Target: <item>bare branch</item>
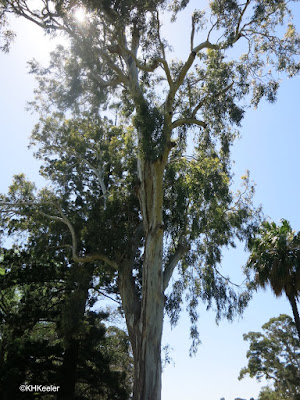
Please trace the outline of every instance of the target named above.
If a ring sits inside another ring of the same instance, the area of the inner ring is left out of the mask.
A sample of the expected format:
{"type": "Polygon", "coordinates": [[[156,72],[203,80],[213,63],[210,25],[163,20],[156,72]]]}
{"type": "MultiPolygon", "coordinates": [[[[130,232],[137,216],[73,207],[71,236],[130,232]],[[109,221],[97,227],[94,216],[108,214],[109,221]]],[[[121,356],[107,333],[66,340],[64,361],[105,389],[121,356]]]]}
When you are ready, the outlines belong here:
{"type": "MultiPolygon", "coordinates": [[[[135,61],[136,65],[140,70],[148,72],[153,72],[159,67],[160,63],[162,63],[165,61],[161,58],[156,58],[152,59],[150,63],[141,63],[139,59],[133,57],[134,61],[135,61]]],[[[131,53],[129,54],[133,56],[133,54],[131,53]]]]}
{"type": "Polygon", "coordinates": [[[98,154],[99,164],[98,168],[94,167],[87,159],[81,156],[78,153],[74,152],[76,153],[75,156],[77,156],[84,162],[88,165],[90,169],[94,172],[98,179],[100,184],[103,195],[104,201],[104,210],[106,209],[107,199],[107,189],[104,180],[104,172],[103,168],[101,164],[101,158],[100,154],[98,154]]]}
{"type": "MultiPolygon", "coordinates": [[[[213,23],[207,35],[207,41],[209,41],[211,32],[212,32],[215,27],[218,23],[218,19],[214,24],[213,23]]],[[[210,22],[212,23],[211,19],[210,17],[210,22]]]]}
{"type": "Polygon", "coordinates": [[[208,40],[205,41],[201,43],[197,46],[193,48],[192,53],[196,53],[196,54],[200,51],[204,49],[211,49],[215,50],[220,49],[220,45],[214,44],[213,44],[208,40]]]}
{"type": "MultiPolygon", "coordinates": [[[[201,100],[193,110],[191,114],[192,118],[196,118],[196,115],[197,113],[200,109],[207,99],[211,97],[211,95],[207,95],[209,96],[206,96],[202,99],[201,100]]],[[[231,89],[234,84],[234,82],[232,82],[223,89],[220,91],[214,94],[213,95],[214,98],[216,98],[221,95],[224,94],[231,89]]]]}
{"type": "Polygon", "coordinates": [[[100,53],[101,55],[105,60],[109,66],[117,75],[119,80],[128,86],[129,84],[129,80],[128,78],[123,72],[111,59],[107,53],[103,50],[101,50],[100,53]]]}
{"type": "Polygon", "coordinates": [[[92,288],[92,289],[101,295],[115,302],[120,305],[121,305],[123,304],[119,301],[106,294],[102,291],[98,289],[92,288]]]}
{"type": "Polygon", "coordinates": [[[216,268],[214,266],[214,269],[219,276],[228,283],[239,288],[242,288],[247,279],[244,279],[242,283],[241,284],[237,284],[233,282],[227,277],[226,277],[220,273],[220,271],[216,268]]]}
{"type": "Polygon", "coordinates": [[[193,48],[187,60],[183,66],[176,80],[172,85],[169,92],[166,104],[169,106],[172,104],[175,97],[177,91],[183,82],[196,57],[197,53],[204,49],[221,49],[220,45],[213,44],[206,40],[197,46],[193,48]]]}
{"type": "Polygon", "coordinates": [[[157,30],[158,38],[161,50],[162,55],[162,59],[159,58],[158,61],[162,64],[164,68],[163,68],[166,74],[167,80],[170,86],[173,84],[169,67],[167,60],[165,51],[165,47],[161,39],[160,32],[160,26],[159,13],[157,9],[157,30]]]}
{"type": "Polygon", "coordinates": [[[118,270],[118,266],[117,263],[111,260],[106,256],[102,254],[96,254],[86,255],[80,258],[77,254],[77,240],[75,230],[69,219],[66,216],[59,205],[56,206],[61,216],[63,221],[68,227],[70,231],[72,239],[72,257],[75,262],[81,263],[85,263],[100,260],[98,261],[103,261],[116,270],[118,270]]]}
{"type": "Polygon", "coordinates": [[[180,244],[179,244],[174,254],[169,258],[169,262],[168,263],[165,267],[163,275],[163,290],[165,291],[168,286],[174,270],[178,263],[187,252],[189,251],[189,247],[186,247],[180,244]]]}
{"type": "Polygon", "coordinates": [[[107,81],[103,79],[94,72],[91,70],[90,69],[89,73],[92,77],[94,79],[99,83],[101,87],[114,87],[121,83],[122,83],[122,81],[119,77],[113,78],[107,81]]]}
{"type": "MultiPolygon", "coordinates": [[[[67,218],[59,204],[52,201],[40,203],[36,203],[27,201],[22,201],[14,203],[4,202],[0,202],[0,206],[3,205],[10,208],[13,207],[28,205],[32,206],[37,207],[35,212],[41,215],[50,220],[59,222],[65,224],[68,228],[71,234],[72,242],[71,248],[72,252],[72,258],[75,262],[82,263],[86,263],[96,261],[103,261],[114,269],[118,271],[118,264],[105,255],[96,253],[97,254],[86,255],[82,257],[78,256],[77,247],[77,239],[75,230],[72,224],[68,218],[67,218]],[[43,211],[37,208],[45,205],[51,205],[55,207],[58,211],[61,216],[52,215],[48,214],[43,211]]],[[[16,213],[21,210],[14,209],[15,214],[16,213]]]]}
{"type": "MultiPolygon", "coordinates": [[[[135,24],[135,26],[132,32],[131,50],[135,58],[136,58],[140,42],[140,36],[139,31],[135,24]]],[[[126,45],[123,47],[127,48],[126,43],[126,38],[123,32],[123,43],[126,45]]]]}
{"type": "Polygon", "coordinates": [[[51,12],[50,11],[48,15],[51,20],[51,24],[49,23],[45,23],[45,18],[37,13],[31,10],[28,6],[28,2],[24,1],[21,7],[19,7],[17,2],[10,1],[8,5],[12,8],[7,11],[13,13],[26,19],[32,22],[43,29],[47,28],[45,29],[56,31],[65,31],[71,33],[69,29],[65,26],[59,23],[55,17],[59,17],[59,15],[51,12]]]}
{"type": "Polygon", "coordinates": [[[194,15],[192,15],[192,28],[191,32],[190,45],[190,50],[193,51],[194,45],[194,40],[195,28],[195,24],[194,15]]]}
{"type": "Polygon", "coordinates": [[[240,32],[239,32],[240,30],[240,26],[244,15],[251,1],[252,0],[247,0],[243,9],[240,15],[240,16],[236,29],[236,36],[238,36],[240,32]]]}
{"type": "Polygon", "coordinates": [[[75,262],[82,263],[86,263],[96,261],[102,261],[104,262],[115,270],[118,270],[118,264],[114,261],[110,259],[106,256],[102,254],[97,254],[86,255],[82,257],[78,257],[78,256],[73,254],[73,257],[72,257],[75,262]]]}
{"type": "Polygon", "coordinates": [[[180,126],[187,125],[196,125],[200,126],[204,128],[207,126],[205,122],[198,120],[195,118],[183,118],[177,120],[172,123],[172,129],[174,129],[180,126]]]}
{"type": "MultiPolygon", "coordinates": [[[[125,53],[133,59],[135,63],[137,68],[143,71],[148,72],[154,72],[161,64],[166,74],[166,75],[169,85],[173,84],[168,64],[166,60],[164,50],[163,53],[163,57],[156,57],[151,60],[151,62],[147,63],[143,63],[138,59],[136,55],[136,51],[129,50],[127,46],[121,45],[122,51],[125,53]]],[[[162,42],[160,46],[163,46],[162,42]]]]}
{"type": "Polygon", "coordinates": [[[63,218],[53,215],[50,215],[40,210],[35,210],[35,212],[41,215],[50,220],[56,221],[59,222],[65,223],[65,220],[64,222],[63,218]]]}

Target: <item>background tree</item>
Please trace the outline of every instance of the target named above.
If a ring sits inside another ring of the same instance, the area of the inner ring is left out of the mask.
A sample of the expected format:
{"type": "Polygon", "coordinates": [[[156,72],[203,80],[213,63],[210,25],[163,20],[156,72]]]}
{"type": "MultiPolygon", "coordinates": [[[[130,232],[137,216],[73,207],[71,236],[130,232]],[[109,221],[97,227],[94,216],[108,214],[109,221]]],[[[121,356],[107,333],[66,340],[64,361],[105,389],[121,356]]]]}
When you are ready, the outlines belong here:
{"type": "Polygon", "coordinates": [[[264,288],[269,284],[277,297],[285,293],[291,305],[299,338],[300,340],[300,321],[297,303],[300,293],[300,233],[293,231],[288,221],[282,220],[281,225],[277,226],[273,221],[272,223],[266,222],[263,223],[258,236],[249,243],[251,254],[246,266],[246,271],[254,270],[256,283],[260,286],[264,288]]]}
{"type": "Polygon", "coordinates": [[[212,1],[207,12],[197,10],[192,14],[189,54],[185,61],[170,60],[171,50],[161,31],[162,15],[175,21],[178,13],[184,9],[189,1],[73,1],[43,1],[33,6],[26,1],[1,0],[1,16],[13,13],[39,25],[48,33],[64,32],[70,40],[70,49],[58,48],[48,68],[40,68],[36,62],[30,64],[40,83],[35,106],[42,117],[32,137],[39,148],[37,155],[46,161],[42,172],[55,185],[52,193],[45,191],[25,198],[22,184],[17,188],[15,197],[10,193],[2,198],[3,225],[14,223],[16,231],[25,228],[17,224],[19,218],[26,220],[28,231],[35,225],[35,215],[43,216],[45,224],[51,223],[61,227],[61,237],[56,243],[57,248],[69,246],[68,258],[78,263],[94,263],[107,271],[115,292],[120,294],[134,357],[134,400],[160,400],[161,380],[161,343],[164,309],[168,312],[173,323],[177,321],[184,291],[188,290],[189,311],[192,325],[191,334],[197,344],[197,306],[199,299],[216,309],[218,319],[225,315],[231,320],[236,312],[241,312],[249,298],[249,293],[236,294],[218,271],[222,246],[233,246],[235,238],[243,239],[252,234],[255,214],[251,206],[252,189],[235,197],[230,191],[230,147],[237,134],[232,127],[240,125],[248,98],[255,107],[263,97],[274,102],[278,87],[277,72],[286,71],[290,77],[298,72],[299,38],[292,23],[288,3],[282,0],[258,1],[212,1]],[[103,111],[118,103],[124,119],[116,128],[103,118],[103,111]],[[80,25],[75,17],[77,7],[85,7],[88,18],[80,25]],[[177,266],[178,278],[171,293],[167,291],[177,266]],[[242,53],[240,58],[232,59],[232,48],[237,44],[242,53]],[[279,37],[277,27],[284,25],[285,33],[279,37]],[[188,145],[193,136],[196,144],[192,150],[188,145]],[[69,121],[60,111],[68,111],[69,121]]]}
{"type": "Polygon", "coordinates": [[[251,377],[255,377],[259,380],[263,377],[274,382],[274,390],[267,388],[262,390],[259,397],[262,400],[280,399],[299,400],[300,392],[300,343],[297,334],[296,328],[291,317],[283,314],[276,318],[273,318],[268,322],[262,326],[264,333],[256,332],[250,332],[244,335],[244,340],[250,341],[250,347],[247,353],[248,365],[240,371],[239,379],[242,379],[247,373],[251,377]]]}
{"type": "MultiPolygon", "coordinates": [[[[104,325],[108,315],[100,311],[96,312],[90,309],[98,297],[92,297],[93,284],[89,281],[89,294],[85,294],[87,281],[86,276],[89,268],[82,269],[56,262],[42,255],[37,259],[39,243],[35,242],[33,252],[20,251],[15,248],[11,250],[2,249],[0,267],[2,272],[0,278],[1,297],[0,344],[1,398],[6,399],[32,398],[32,393],[20,393],[19,388],[20,384],[38,382],[45,385],[59,385],[58,399],[128,399],[131,390],[129,345],[125,333],[115,327],[110,333],[104,325]],[[112,340],[116,346],[111,346],[112,340]]],[[[44,393],[35,395],[44,397],[44,393]]],[[[50,399],[54,395],[48,395],[50,399]]]]}
{"type": "Polygon", "coordinates": [[[261,390],[258,397],[258,400],[281,400],[279,399],[285,400],[285,399],[287,400],[291,397],[288,397],[283,393],[277,390],[277,391],[273,389],[269,386],[264,386],[261,390]]]}

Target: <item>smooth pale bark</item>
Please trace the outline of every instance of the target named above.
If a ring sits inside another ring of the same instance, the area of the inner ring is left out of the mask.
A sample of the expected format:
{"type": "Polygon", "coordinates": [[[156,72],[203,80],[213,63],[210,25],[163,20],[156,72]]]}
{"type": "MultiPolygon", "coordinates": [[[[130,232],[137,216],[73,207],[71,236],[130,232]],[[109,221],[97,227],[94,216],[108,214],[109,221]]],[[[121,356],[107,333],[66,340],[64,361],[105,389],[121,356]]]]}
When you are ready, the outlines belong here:
{"type": "Polygon", "coordinates": [[[163,273],[162,266],[163,244],[162,208],[163,194],[163,164],[159,161],[149,161],[139,160],[139,171],[140,183],[139,197],[143,218],[143,224],[145,239],[141,294],[139,294],[132,276],[132,260],[126,260],[120,269],[119,280],[119,286],[130,339],[132,345],[134,360],[134,400],[161,400],[161,344],[163,325],[164,297],[163,290],[163,273]]]}
{"type": "Polygon", "coordinates": [[[142,302],[130,288],[134,283],[124,271],[120,275],[120,289],[128,330],[133,352],[134,360],[134,400],[161,400],[161,343],[163,323],[164,298],[162,289],[161,268],[161,251],[159,245],[162,234],[157,236],[155,241],[152,237],[146,245],[149,254],[145,256],[145,262],[143,266],[143,281],[148,283],[142,293],[142,302]]]}
{"type": "Polygon", "coordinates": [[[162,288],[162,231],[160,228],[159,232],[151,232],[146,240],[145,249],[145,258],[143,266],[143,289],[141,312],[138,329],[137,347],[135,353],[135,371],[134,394],[134,400],[159,400],[161,397],[161,343],[163,324],[163,318],[164,300],[162,288]]]}
{"type": "Polygon", "coordinates": [[[143,212],[144,229],[146,233],[145,242],[142,284],[142,288],[141,311],[139,325],[139,347],[136,352],[136,366],[134,392],[134,400],[160,400],[161,396],[161,343],[163,324],[163,315],[164,305],[162,260],[163,250],[163,231],[162,216],[163,194],[163,164],[159,161],[152,162],[148,161],[140,160],[138,171],[141,183],[139,195],[140,202],[143,212]]]}

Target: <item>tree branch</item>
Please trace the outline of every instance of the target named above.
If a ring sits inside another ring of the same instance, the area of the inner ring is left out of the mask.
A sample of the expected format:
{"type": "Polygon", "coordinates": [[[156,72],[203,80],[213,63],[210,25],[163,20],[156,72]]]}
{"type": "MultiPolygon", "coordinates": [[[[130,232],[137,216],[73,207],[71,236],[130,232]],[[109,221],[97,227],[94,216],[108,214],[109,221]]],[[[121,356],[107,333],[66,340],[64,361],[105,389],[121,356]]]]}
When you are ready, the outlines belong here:
{"type": "MultiPolygon", "coordinates": [[[[191,116],[192,118],[196,118],[196,115],[197,113],[205,102],[207,98],[212,97],[209,95],[207,96],[206,96],[202,99],[201,100],[193,110],[191,116]]],[[[213,95],[214,98],[216,98],[221,95],[226,93],[227,91],[231,89],[234,84],[234,82],[232,82],[223,89],[220,91],[214,94],[213,95]]]]}
{"type": "Polygon", "coordinates": [[[75,254],[72,255],[73,260],[78,263],[87,263],[95,261],[102,261],[104,262],[115,270],[117,271],[119,269],[118,264],[114,261],[110,259],[106,256],[105,255],[96,253],[97,254],[86,255],[82,257],[79,257],[75,254]]]}
{"type": "Polygon", "coordinates": [[[165,266],[163,276],[163,291],[165,291],[166,290],[168,286],[174,270],[178,263],[182,258],[189,250],[189,247],[186,247],[181,244],[180,243],[172,256],[170,256],[168,264],[165,266]]]}
{"type": "Polygon", "coordinates": [[[123,82],[119,77],[113,78],[109,80],[105,80],[100,77],[94,72],[91,70],[90,69],[89,73],[93,79],[99,83],[101,87],[114,87],[123,82]]]}
{"type": "Polygon", "coordinates": [[[194,15],[192,15],[192,27],[190,41],[190,50],[193,51],[194,45],[194,40],[195,28],[195,24],[194,15]]]}
{"type": "Polygon", "coordinates": [[[160,45],[162,56],[162,58],[159,58],[158,61],[161,62],[164,68],[164,70],[166,74],[167,80],[169,84],[170,88],[173,83],[168,63],[166,57],[165,51],[165,47],[161,39],[160,33],[160,29],[159,14],[158,9],[156,13],[157,15],[157,28],[158,40],[160,45]]]}
{"type": "Polygon", "coordinates": [[[102,291],[98,289],[94,288],[92,288],[92,290],[96,291],[96,292],[105,297],[115,302],[120,305],[121,305],[123,304],[119,301],[106,294],[102,291]]]}
{"type": "Polygon", "coordinates": [[[75,230],[69,219],[66,217],[61,208],[58,204],[56,207],[61,215],[61,217],[63,221],[68,227],[71,234],[72,240],[72,257],[75,262],[81,263],[85,263],[100,260],[98,261],[103,261],[113,268],[113,269],[118,270],[118,265],[116,262],[111,260],[106,256],[102,254],[96,254],[86,255],[80,258],[77,254],[77,240],[75,230]]]}
{"type": "Polygon", "coordinates": [[[60,16],[56,13],[48,12],[48,16],[51,23],[45,23],[45,15],[40,15],[31,10],[28,6],[27,2],[24,1],[22,6],[18,6],[18,2],[8,1],[8,6],[12,9],[8,9],[7,12],[16,14],[17,15],[23,17],[28,20],[32,22],[43,29],[46,29],[55,31],[65,31],[69,33],[71,32],[67,27],[60,24],[55,18],[60,16]],[[25,7],[25,9],[21,7],[25,7]]]}
{"type": "Polygon", "coordinates": [[[169,109],[173,103],[177,91],[183,82],[196,57],[197,53],[204,49],[219,49],[220,45],[213,44],[206,40],[197,46],[193,48],[187,60],[183,66],[177,78],[170,88],[166,104],[169,109]]]}
{"type": "Polygon", "coordinates": [[[108,65],[117,75],[119,80],[128,86],[129,82],[128,78],[118,66],[113,62],[109,56],[104,50],[100,50],[100,53],[103,58],[104,58],[108,65]]]}
{"type": "Polygon", "coordinates": [[[178,126],[189,125],[196,125],[200,126],[204,128],[207,126],[205,122],[198,120],[195,118],[184,118],[176,120],[172,124],[172,129],[174,129],[178,127],[178,126]]]}
{"type": "MultiPolygon", "coordinates": [[[[77,241],[75,229],[69,219],[67,218],[59,204],[53,202],[37,203],[32,202],[28,201],[22,201],[14,203],[4,202],[0,202],[0,206],[3,205],[7,206],[10,208],[12,207],[28,205],[37,207],[35,212],[41,215],[50,220],[59,222],[65,224],[68,228],[71,234],[72,242],[71,248],[72,252],[72,258],[75,262],[82,263],[86,263],[96,261],[103,261],[115,270],[118,270],[118,264],[105,255],[97,253],[83,256],[82,257],[78,256],[77,249],[77,241]],[[44,205],[52,205],[57,209],[61,216],[52,215],[48,214],[43,211],[37,208],[44,205]]],[[[13,210],[17,215],[18,209],[13,210]]]]}
{"type": "Polygon", "coordinates": [[[133,59],[135,63],[137,68],[143,71],[148,72],[153,72],[158,68],[160,64],[162,64],[169,84],[170,84],[174,83],[172,81],[170,72],[168,64],[166,60],[164,49],[161,41],[159,38],[161,45],[163,57],[156,57],[152,59],[150,63],[142,63],[137,57],[137,48],[136,50],[137,43],[137,39],[132,38],[132,42],[135,44],[132,44],[132,50],[131,50],[126,46],[123,44],[119,42],[119,44],[121,48],[121,50],[133,59]]]}
{"type": "Polygon", "coordinates": [[[98,154],[98,158],[100,162],[98,168],[94,167],[87,159],[81,156],[76,152],[73,153],[76,153],[75,156],[78,156],[81,160],[87,164],[92,171],[94,171],[94,172],[98,179],[100,184],[101,189],[103,194],[104,202],[104,210],[106,209],[107,199],[107,189],[104,180],[104,172],[103,168],[101,164],[101,157],[99,153],[98,154]]]}
{"type": "Polygon", "coordinates": [[[245,13],[251,1],[252,0],[247,0],[243,9],[240,15],[240,16],[236,29],[236,36],[238,36],[240,32],[239,32],[242,20],[245,13]]]}

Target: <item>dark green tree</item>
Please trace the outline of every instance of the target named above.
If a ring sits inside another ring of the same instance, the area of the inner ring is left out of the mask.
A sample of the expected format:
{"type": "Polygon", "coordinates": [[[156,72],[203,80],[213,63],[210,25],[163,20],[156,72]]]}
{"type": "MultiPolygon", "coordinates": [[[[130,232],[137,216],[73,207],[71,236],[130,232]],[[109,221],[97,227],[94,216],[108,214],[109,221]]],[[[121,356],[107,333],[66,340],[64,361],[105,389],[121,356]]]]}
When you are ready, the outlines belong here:
{"type": "Polygon", "coordinates": [[[194,345],[197,341],[197,306],[200,299],[216,309],[218,320],[224,315],[231,319],[243,309],[249,298],[249,293],[236,294],[217,269],[223,246],[234,245],[235,238],[243,239],[251,235],[256,216],[251,206],[252,188],[236,197],[231,193],[230,148],[236,136],[235,128],[241,123],[248,100],[256,107],[263,97],[272,102],[276,99],[279,71],[292,76],[300,70],[297,61],[300,44],[288,5],[292,2],[282,0],[212,1],[207,11],[197,10],[192,15],[187,58],[182,61],[171,60],[171,48],[161,32],[162,15],[176,23],[177,14],[183,10],[189,2],[176,0],[124,1],[52,1],[44,0],[34,4],[20,0],[1,0],[1,16],[13,14],[33,22],[50,34],[62,32],[71,40],[69,50],[61,47],[54,52],[49,68],[42,68],[34,61],[31,66],[39,81],[34,105],[42,117],[33,134],[33,140],[38,147],[37,155],[45,161],[42,172],[54,185],[53,191],[23,193],[24,181],[14,192],[2,197],[3,224],[18,230],[46,229],[48,223],[61,228],[61,237],[53,244],[76,263],[93,263],[106,273],[109,289],[120,295],[134,357],[134,400],[159,400],[161,389],[161,344],[164,310],[169,314],[173,323],[177,322],[184,291],[188,290],[188,300],[194,345]],[[105,120],[103,112],[110,107],[122,113],[117,127],[105,120]],[[76,9],[85,7],[87,18],[81,24],[76,19],[76,9]],[[172,291],[168,290],[175,268],[178,272],[172,291]],[[232,58],[232,50],[236,46],[242,57],[232,58]],[[195,139],[195,146],[190,150],[191,137],[195,139]]]}
{"type": "Polygon", "coordinates": [[[283,314],[276,318],[271,318],[270,321],[262,326],[264,333],[256,332],[250,332],[244,335],[244,340],[250,341],[249,351],[247,352],[248,366],[242,369],[240,373],[239,379],[242,379],[246,374],[259,380],[263,377],[274,382],[274,390],[267,387],[260,392],[259,399],[264,400],[282,399],[285,400],[299,400],[300,396],[300,343],[297,334],[296,328],[292,318],[283,314]]]}
{"type": "Polygon", "coordinates": [[[246,266],[246,272],[255,271],[255,280],[258,285],[264,288],[268,285],[270,285],[276,296],[280,296],[284,293],[287,297],[291,305],[299,338],[300,340],[300,321],[297,303],[300,293],[300,233],[293,231],[288,221],[282,220],[281,225],[276,225],[273,221],[272,223],[266,222],[263,223],[258,236],[249,243],[251,254],[246,266]]]}
{"type": "MultiPolygon", "coordinates": [[[[113,398],[124,400],[128,399],[131,390],[130,371],[131,359],[125,333],[115,327],[112,334],[104,326],[108,314],[93,311],[90,309],[97,297],[93,299],[86,289],[88,283],[89,292],[93,291],[93,285],[87,278],[89,267],[65,266],[41,256],[38,263],[36,256],[37,246],[35,242],[34,255],[22,251],[2,249],[0,266],[2,273],[0,277],[1,298],[0,303],[1,316],[0,325],[0,397],[5,400],[14,399],[32,398],[33,393],[21,393],[18,387],[26,382],[60,386],[57,399],[83,399],[107,400],[113,398]],[[115,347],[110,345],[113,340],[115,347]]],[[[35,397],[44,397],[44,393],[37,393],[35,397]]],[[[53,394],[47,397],[53,398],[53,394]]]]}
{"type": "Polygon", "coordinates": [[[269,386],[263,386],[259,393],[258,400],[288,400],[291,399],[281,392],[277,391],[273,389],[269,386]]]}

